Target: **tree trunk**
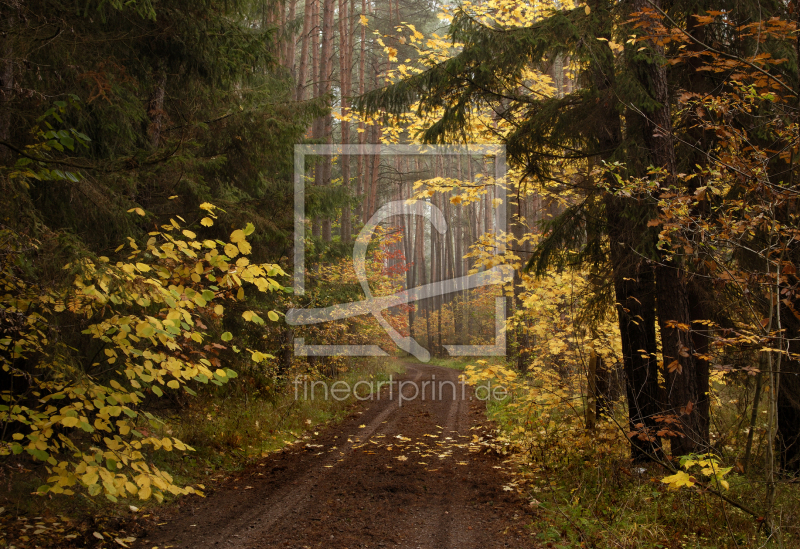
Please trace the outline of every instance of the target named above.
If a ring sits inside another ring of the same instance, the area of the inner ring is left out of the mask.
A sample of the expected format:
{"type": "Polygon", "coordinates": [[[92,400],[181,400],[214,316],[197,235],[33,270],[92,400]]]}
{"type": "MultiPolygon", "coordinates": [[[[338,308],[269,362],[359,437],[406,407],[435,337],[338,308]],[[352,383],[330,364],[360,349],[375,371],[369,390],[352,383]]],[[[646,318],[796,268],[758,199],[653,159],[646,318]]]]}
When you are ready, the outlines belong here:
{"type": "MultiPolygon", "coordinates": [[[[323,9],[322,47],[319,72],[321,97],[330,95],[332,87],[332,78],[335,4],[333,0],[324,0],[323,9]]],[[[321,120],[321,137],[324,137],[326,144],[332,144],[333,140],[332,115],[329,111],[321,120]]],[[[331,186],[332,164],[332,155],[325,155],[322,160],[322,168],[321,185],[327,187],[331,186]]],[[[321,235],[324,242],[331,242],[331,219],[326,217],[321,221],[321,235]]]]}
{"type": "Polygon", "coordinates": [[[167,78],[166,71],[162,66],[154,75],[155,87],[149,105],[149,113],[151,121],[148,131],[152,148],[157,148],[159,144],[165,116],[164,106],[166,82],[167,78]]]}
{"type": "MultiPolygon", "coordinates": [[[[313,4],[312,12],[312,18],[313,24],[311,38],[312,60],[312,82],[314,98],[320,98],[322,95],[322,80],[320,76],[321,63],[320,58],[320,14],[319,4],[320,0],[315,0],[313,4]]],[[[317,156],[314,162],[314,185],[318,187],[322,185],[322,159],[317,156]]],[[[312,124],[312,137],[316,140],[323,138],[323,129],[324,125],[323,118],[316,118],[312,124]]],[[[312,236],[316,238],[320,238],[322,233],[321,226],[321,221],[318,215],[314,215],[312,219],[312,236]]]]}
{"type": "Polygon", "coordinates": [[[586,428],[589,430],[595,430],[598,412],[597,370],[598,358],[599,358],[593,345],[592,345],[589,352],[589,360],[587,370],[587,395],[586,418],[586,428]]]}
{"type": "MultiPolygon", "coordinates": [[[[410,289],[414,287],[416,283],[414,264],[414,236],[413,231],[415,230],[414,217],[406,215],[402,217],[404,232],[403,231],[405,259],[407,264],[406,279],[406,289],[410,289]]],[[[416,307],[412,303],[408,308],[408,317],[409,335],[413,336],[412,328],[415,318],[416,307]]],[[[410,191],[407,195],[404,188],[400,188],[404,198],[410,197],[410,191]]]]}
{"type": "MultiPolygon", "coordinates": [[[[421,214],[414,217],[416,224],[416,232],[414,240],[414,268],[416,272],[414,279],[415,286],[420,286],[426,284],[426,273],[424,256],[425,234],[425,222],[421,214]]],[[[412,332],[412,336],[419,342],[418,334],[416,328],[417,325],[416,318],[422,310],[422,301],[417,301],[415,315],[415,321],[412,332]]]]}
{"type": "MultiPolygon", "coordinates": [[[[278,64],[285,67],[289,57],[286,46],[289,37],[284,35],[281,41],[279,41],[278,54],[278,64]]],[[[286,29],[287,16],[285,0],[279,0],[278,4],[279,16],[279,22],[280,26],[279,33],[284,33],[286,29]]]]}
{"type": "MultiPolygon", "coordinates": [[[[687,274],[676,261],[667,261],[667,255],[662,255],[661,264],[656,267],[657,306],[669,407],[664,412],[680,417],[682,433],[671,437],[671,448],[673,456],[706,451],[709,440],[709,426],[698,409],[693,409],[705,398],[708,391],[707,374],[698,371],[708,363],[698,361],[694,355],[694,346],[690,332],[691,322],[690,305],[687,284],[687,274]],[[700,385],[705,377],[705,386],[700,385]]],[[[655,55],[650,63],[641,62],[639,74],[643,76],[641,83],[658,106],[648,112],[643,125],[643,141],[649,150],[654,165],[667,170],[666,185],[672,184],[677,173],[670,110],[670,99],[662,47],[652,42],[649,46],[655,55]]],[[[640,9],[649,6],[648,0],[638,2],[640,9]]],[[[655,0],[657,8],[660,0],[655,0]]]]}
{"type": "MultiPolygon", "coordinates": [[[[357,196],[362,199],[357,203],[355,214],[356,218],[363,218],[364,205],[363,200],[365,184],[365,172],[364,168],[365,160],[365,154],[359,153],[357,160],[357,196]]],[[[366,49],[366,26],[360,25],[361,29],[360,38],[360,48],[358,72],[359,84],[359,95],[365,94],[365,71],[366,49]]],[[[362,117],[358,124],[358,143],[363,146],[366,142],[366,128],[362,117]]],[[[366,0],[362,0],[361,5],[361,14],[366,15],[366,0]]]]}
{"type": "MultiPolygon", "coordinates": [[[[284,55],[285,65],[289,70],[290,74],[294,76],[295,72],[296,31],[292,30],[288,35],[285,41],[285,51],[284,55]]],[[[296,16],[296,8],[297,0],[290,0],[288,13],[286,21],[294,29],[294,23],[296,16]]]]}
{"type": "MultiPolygon", "coordinates": [[[[2,58],[0,68],[0,141],[10,142],[11,138],[11,109],[9,106],[14,97],[14,68],[12,36],[10,31],[13,27],[15,20],[14,16],[10,16],[6,22],[7,29],[4,38],[0,42],[2,49],[2,58]]],[[[4,146],[0,145],[0,163],[7,163],[12,157],[11,150],[4,146]]]]}
{"type": "MultiPolygon", "coordinates": [[[[348,6],[348,0],[339,0],[339,30],[341,106],[343,119],[341,123],[341,142],[343,146],[348,145],[350,140],[350,126],[346,118],[349,114],[349,105],[351,64],[351,60],[348,6]]],[[[351,207],[349,202],[350,194],[350,155],[342,154],[340,158],[342,178],[342,182],[347,196],[347,201],[342,207],[341,230],[341,241],[350,242],[352,235],[352,226],[351,207]]]]}
{"type": "Polygon", "coordinates": [[[786,471],[795,473],[800,472],[800,362],[786,360],[783,364],[777,402],[778,422],[778,436],[777,445],[780,453],[781,467],[786,471]]]}
{"type": "MultiPolygon", "coordinates": [[[[510,244],[515,250],[523,247],[522,241],[528,227],[524,224],[524,215],[527,198],[522,190],[518,190],[517,205],[508,208],[511,213],[510,227],[513,239],[510,244]]],[[[529,342],[525,328],[526,324],[524,317],[521,317],[515,331],[516,357],[516,368],[522,372],[526,371],[531,357],[529,346],[529,342]]],[[[515,269],[513,281],[513,301],[511,310],[519,314],[524,311],[521,298],[522,289],[521,269],[515,269]]]]}
{"type": "Polygon", "coordinates": [[[306,95],[305,91],[306,87],[309,43],[311,37],[314,12],[313,7],[315,0],[305,0],[304,7],[304,13],[303,28],[301,40],[301,48],[297,78],[297,83],[295,95],[296,100],[301,101],[305,99],[306,95]]]}
{"type": "MultiPolygon", "coordinates": [[[[381,158],[379,154],[372,155],[370,182],[369,180],[370,188],[370,203],[368,211],[370,217],[378,210],[378,201],[377,197],[378,191],[378,183],[380,175],[380,170],[381,158]]],[[[381,143],[382,128],[376,124],[373,135],[374,137],[373,143],[377,145],[381,143]]]]}
{"type": "MultiPolygon", "coordinates": [[[[636,214],[637,204],[633,200],[608,193],[603,197],[608,237],[625,373],[632,458],[644,461],[661,452],[660,438],[655,435],[657,428],[656,416],[660,413],[658,398],[658,369],[656,357],[654,274],[652,269],[644,263],[636,253],[646,221],[636,214]]],[[[598,151],[608,151],[598,156],[598,160],[609,160],[622,142],[622,123],[617,109],[618,99],[614,93],[615,57],[607,42],[600,42],[590,70],[597,95],[597,106],[604,119],[594,124],[598,151]]],[[[598,37],[610,39],[613,23],[604,0],[590,0],[587,5],[597,17],[600,30],[598,37]]],[[[608,183],[613,187],[615,183],[610,177],[608,183]]]]}
{"type": "Polygon", "coordinates": [[[696,361],[693,355],[695,351],[689,327],[691,323],[688,294],[684,277],[686,273],[669,265],[661,265],[656,268],[656,285],[658,293],[657,306],[667,393],[669,406],[665,411],[680,418],[681,433],[670,437],[672,455],[677,456],[706,451],[708,443],[708,423],[704,421],[699,409],[699,403],[706,400],[707,387],[700,387],[696,361]]]}
{"type": "Polygon", "coordinates": [[[626,223],[630,216],[624,211],[632,206],[624,204],[627,199],[607,196],[606,203],[615,292],[626,382],[632,457],[637,460],[647,460],[660,453],[660,439],[656,434],[659,426],[656,419],[660,412],[658,397],[658,364],[656,358],[655,309],[655,290],[653,269],[639,261],[631,251],[630,241],[638,236],[626,223]]]}

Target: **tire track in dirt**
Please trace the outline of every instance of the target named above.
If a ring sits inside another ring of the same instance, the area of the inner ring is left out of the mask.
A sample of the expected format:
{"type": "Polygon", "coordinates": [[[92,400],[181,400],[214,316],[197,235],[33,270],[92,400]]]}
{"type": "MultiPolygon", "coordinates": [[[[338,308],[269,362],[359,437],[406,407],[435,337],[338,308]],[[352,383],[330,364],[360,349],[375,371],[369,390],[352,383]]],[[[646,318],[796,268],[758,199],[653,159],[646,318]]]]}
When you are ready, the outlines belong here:
{"type": "MultiPolygon", "coordinates": [[[[525,526],[533,518],[532,511],[511,493],[501,490],[506,479],[497,468],[499,460],[469,447],[473,432],[485,425],[483,402],[477,401],[469,387],[462,394],[456,370],[417,364],[407,364],[407,374],[397,381],[427,382],[452,382],[457,388],[455,400],[447,387],[439,399],[399,401],[395,385],[391,400],[387,386],[374,401],[361,402],[342,424],[321,431],[318,437],[270,456],[224,483],[205,499],[184,499],[165,524],[155,525],[137,547],[212,548],[238,549],[275,547],[308,548],[405,547],[411,548],[536,547],[525,526]]],[[[410,399],[413,387],[406,385],[405,397],[410,399]]]]}

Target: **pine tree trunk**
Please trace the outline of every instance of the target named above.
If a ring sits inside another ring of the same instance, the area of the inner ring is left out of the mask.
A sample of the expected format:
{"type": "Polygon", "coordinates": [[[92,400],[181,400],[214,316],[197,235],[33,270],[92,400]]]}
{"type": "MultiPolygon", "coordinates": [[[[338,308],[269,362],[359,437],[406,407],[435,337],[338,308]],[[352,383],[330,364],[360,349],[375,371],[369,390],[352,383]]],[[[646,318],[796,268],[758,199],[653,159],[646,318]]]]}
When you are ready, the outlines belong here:
{"type": "MultiPolygon", "coordinates": [[[[288,58],[288,55],[286,47],[286,43],[288,43],[288,36],[284,36],[281,43],[279,41],[278,56],[278,63],[282,66],[286,66],[288,58]]],[[[278,4],[279,16],[279,26],[280,24],[279,32],[284,33],[286,29],[286,16],[287,16],[285,0],[279,0],[278,4]]]]}
{"type": "MultiPolygon", "coordinates": [[[[364,198],[362,208],[362,223],[366,223],[372,215],[371,209],[373,201],[372,190],[373,192],[372,177],[373,171],[372,167],[375,162],[375,154],[365,155],[363,164],[364,172],[364,186],[363,190],[364,198]]],[[[376,130],[376,126],[370,126],[365,133],[368,144],[374,144],[374,134],[376,130]]]]}
{"type": "MultiPolygon", "coordinates": [[[[683,432],[678,436],[671,437],[671,453],[676,456],[706,451],[709,441],[709,426],[696,407],[707,398],[708,385],[699,386],[703,376],[699,369],[708,364],[698,362],[694,354],[694,346],[689,329],[691,325],[690,305],[687,286],[687,273],[677,261],[668,261],[666,256],[662,255],[661,264],[656,267],[657,307],[669,407],[664,411],[680,417],[683,432]],[[675,327],[674,323],[678,323],[686,328],[675,327]]],[[[644,131],[643,140],[650,152],[654,165],[667,171],[666,185],[671,185],[677,172],[673,140],[666,67],[663,61],[663,48],[651,42],[650,47],[656,56],[652,63],[643,63],[639,74],[645,75],[642,84],[659,106],[648,113],[643,125],[644,131]]],[[[649,0],[638,2],[640,8],[649,7],[649,0]]],[[[657,8],[661,0],[654,0],[657,8]]]]}
{"type": "MultiPolygon", "coordinates": [[[[350,76],[352,68],[351,63],[351,51],[349,27],[348,0],[339,0],[339,21],[340,77],[341,103],[343,120],[341,122],[341,142],[343,146],[349,145],[350,135],[350,125],[346,118],[349,114],[350,76]]],[[[350,155],[342,154],[340,158],[342,177],[342,183],[349,201],[342,206],[341,231],[341,241],[350,242],[352,235],[352,226],[351,207],[349,203],[350,191],[350,155]]]]}
{"type": "MultiPolygon", "coordinates": [[[[444,278],[447,280],[452,280],[456,277],[455,273],[454,242],[455,230],[452,212],[452,205],[449,199],[449,195],[445,195],[444,200],[444,216],[448,226],[448,230],[444,236],[445,240],[444,253],[444,267],[445,265],[444,278]]],[[[453,319],[455,324],[456,318],[454,303],[454,292],[449,292],[445,297],[444,303],[452,313],[453,319]]],[[[454,333],[458,333],[457,332],[454,326],[454,333]]]]}
{"type": "MultiPolygon", "coordinates": [[[[361,199],[356,207],[355,213],[355,217],[363,219],[364,206],[365,172],[364,166],[365,162],[365,154],[359,153],[357,160],[357,191],[356,195],[361,199]]],[[[359,95],[365,94],[365,72],[366,50],[366,26],[360,25],[361,29],[360,38],[360,49],[358,73],[359,83],[359,95]]],[[[358,143],[363,146],[366,142],[366,128],[362,118],[358,125],[358,143]]],[[[361,5],[361,14],[366,16],[366,0],[362,0],[361,5]]]]}
{"type": "Polygon", "coordinates": [[[597,392],[597,366],[598,356],[593,345],[589,351],[589,359],[587,367],[587,395],[586,418],[586,428],[589,430],[595,430],[597,419],[597,403],[598,399],[597,392]]]}
{"type": "MultiPolygon", "coordinates": [[[[415,287],[424,285],[426,282],[426,274],[424,253],[425,239],[425,222],[421,214],[414,217],[416,224],[416,232],[414,240],[414,266],[416,273],[414,283],[415,287]]],[[[422,301],[418,301],[415,305],[416,309],[415,314],[415,319],[414,328],[418,325],[416,318],[422,312],[423,306],[422,301]]],[[[412,331],[412,337],[419,341],[417,330],[412,331]]]]}
{"type": "Polygon", "coordinates": [[[632,206],[629,199],[606,196],[606,210],[619,326],[622,342],[623,363],[626,376],[626,389],[631,433],[637,433],[631,438],[632,448],[632,458],[645,461],[660,451],[660,439],[655,434],[659,427],[655,418],[660,412],[658,378],[658,364],[656,358],[655,309],[655,290],[653,269],[637,258],[631,251],[635,240],[640,236],[636,227],[629,224],[632,206]]]}
{"type": "MultiPolygon", "coordinates": [[[[332,78],[334,31],[334,23],[335,7],[334,0],[324,0],[323,7],[322,47],[320,63],[321,96],[330,96],[332,88],[332,78]]],[[[333,135],[332,116],[330,112],[323,117],[321,124],[321,135],[325,140],[325,144],[333,144],[333,135]]],[[[322,179],[321,184],[326,187],[331,186],[332,166],[332,155],[325,155],[322,160],[322,179]]],[[[331,242],[331,218],[323,218],[321,230],[323,242],[331,242]]]]}
{"type": "MultiPolygon", "coordinates": [[[[295,75],[295,61],[296,39],[296,32],[292,30],[288,35],[285,41],[284,64],[289,70],[290,74],[295,75]]],[[[294,30],[294,23],[296,16],[296,8],[297,0],[289,0],[289,9],[286,21],[287,24],[291,25],[294,30]]]]}
{"type": "Polygon", "coordinates": [[[301,101],[306,98],[306,88],[309,42],[311,37],[313,18],[313,5],[316,0],[305,0],[304,7],[304,13],[303,28],[301,40],[301,48],[297,78],[297,83],[295,95],[296,100],[301,101]]]}
{"type": "Polygon", "coordinates": [[[150,126],[148,130],[150,137],[151,148],[157,148],[160,141],[165,112],[164,105],[167,76],[166,71],[163,67],[158,70],[154,76],[155,88],[149,104],[149,112],[151,120],[150,126]]]}
{"type": "Polygon", "coordinates": [[[678,456],[701,452],[708,448],[708,423],[704,424],[699,410],[695,410],[701,399],[705,400],[705,391],[699,386],[696,361],[692,355],[695,350],[689,329],[678,327],[676,323],[688,328],[691,324],[685,277],[685,272],[669,265],[656,267],[656,285],[658,293],[657,306],[667,393],[669,406],[665,411],[680,417],[682,433],[671,437],[671,451],[674,456],[678,456]]]}
{"type": "MultiPolygon", "coordinates": [[[[406,275],[406,289],[410,289],[414,287],[416,283],[414,264],[414,236],[413,231],[415,230],[414,217],[406,215],[402,217],[404,232],[403,231],[405,258],[407,268],[406,275]]],[[[415,318],[415,304],[410,304],[408,311],[408,317],[409,335],[413,336],[412,328],[415,318]]],[[[407,193],[405,189],[401,187],[401,191],[406,199],[410,197],[410,192],[407,193]]],[[[407,158],[405,160],[407,167],[407,158]]]]}
{"type": "MultiPolygon", "coordinates": [[[[320,13],[319,4],[320,0],[315,0],[313,4],[313,11],[312,18],[313,24],[311,38],[312,60],[312,82],[314,97],[316,100],[322,96],[322,80],[320,77],[320,69],[321,65],[320,56],[320,33],[322,26],[320,23],[320,13]]],[[[322,159],[316,156],[313,169],[314,171],[314,185],[318,187],[322,185],[322,159]]],[[[323,129],[324,125],[323,118],[316,118],[312,124],[312,137],[316,140],[323,138],[323,129]]],[[[320,238],[322,233],[320,218],[315,214],[312,220],[312,236],[316,238],[320,238]]]]}
{"type": "MultiPolygon", "coordinates": [[[[380,170],[381,158],[379,154],[374,154],[372,158],[372,167],[370,177],[370,197],[369,216],[372,216],[378,209],[378,201],[377,197],[378,191],[378,183],[380,175],[380,170]]],[[[382,128],[377,124],[374,128],[374,139],[373,143],[377,145],[381,143],[382,128]]]]}
{"type": "MultiPolygon", "coordinates": [[[[524,222],[524,215],[527,199],[523,192],[519,190],[517,200],[518,204],[509,208],[509,212],[513,210],[513,214],[510,222],[511,230],[514,240],[511,244],[513,248],[518,249],[523,248],[521,242],[527,231],[527,227],[524,222]]],[[[518,324],[515,335],[517,369],[522,372],[526,372],[531,357],[528,338],[526,334],[523,316],[523,321],[518,324]]],[[[513,307],[511,310],[518,313],[525,310],[520,297],[523,289],[522,285],[521,272],[518,268],[514,273],[513,286],[513,307]]]]}
{"type": "MultiPolygon", "coordinates": [[[[644,223],[637,218],[635,201],[608,193],[604,197],[604,202],[619,327],[620,331],[625,375],[632,457],[637,460],[646,460],[660,453],[660,438],[655,435],[657,424],[655,418],[660,412],[658,397],[658,364],[656,358],[655,313],[655,289],[653,269],[645,264],[635,252],[641,241],[644,223]]],[[[615,56],[606,42],[600,42],[590,68],[593,85],[598,95],[597,110],[605,118],[594,125],[598,151],[615,151],[622,143],[622,123],[616,107],[618,100],[614,93],[615,56]]],[[[598,20],[598,37],[609,39],[613,24],[606,0],[590,0],[587,5],[598,20]]],[[[609,159],[611,152],[598,156],[597,161],[609,159]]]]}

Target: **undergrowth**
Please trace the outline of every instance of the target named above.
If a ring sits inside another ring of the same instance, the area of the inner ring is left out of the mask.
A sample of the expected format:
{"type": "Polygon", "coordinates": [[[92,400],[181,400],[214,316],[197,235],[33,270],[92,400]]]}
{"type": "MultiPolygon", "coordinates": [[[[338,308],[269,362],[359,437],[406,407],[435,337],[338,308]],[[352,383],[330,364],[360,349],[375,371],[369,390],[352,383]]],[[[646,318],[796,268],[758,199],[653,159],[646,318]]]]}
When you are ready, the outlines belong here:
{"type": "MultiPolygon", "coordinates": [[[[156,419],[140,429],[147,435],[177,437],[193,447],[194,452],[155,452],[150,457],[155,465],[171,474],[178,484],[209,488],[214,482],[273,452],[307,438],[316,431],[345,417],[356,400],[352,394],[343,400],[317,398],[313,400],[303,398],[302,390],[296,396],[291,383],[265,394],[258,393],[244,376],[222,388],[197,395],[182,404],[152,412],[156,419]]],[[[0,547],[62,546],[66,542],[79,545],[103,543],[98,536],[125,541],[127,534],[120,531],[131,519],[159,512],[156,501],[121,500],[116,505],[102,498],[90,498],[81,494],[71,497],[50,494],[33,495],[47,473],[23,453],[19,459],[10,461],[0,471],[0,547]]],[[[404,371],[399,361],[364,357],[352,359],[336,378],[352,385],[359,380],[381,381],[404,371]]],[[[176,500],[175,496],[168,496],[164,502],[176,500]]]]}
{"type": "Polygon", "coordinates": [[[624,402],[618,402],[605,421],[600,421],[594,430],[586,429],[579,399],[568,393],[553,401],[550,392],[539,391],[540,384],[524,375],[518,376],[501,366],[480,364],[466,369],[470,383],[478,386],[490,379],[511,388],[511,395],[504,399],[487,401],[487,416],[499,427],[494,450],[507,456],[514,467],[514,481],[508,485],[519,492],[538,513],[538,519],[530,526],[535,535],[546,547],[567,548],[576,547],[634,549],[643,548],[752,549],[764,547],[800,547],[800,483],[790,476],[781,479],[775,503],[776,529],[769,533],[762,512],[764,506],[763,453],[756,447],[750,473],[743,474],[741,458],[745,437],[733,435],[737,414],[732,402],[735,392],[723,384],[715,384],[714,402],[716,422],[712,438],[715,443],[712,453],[733,470],[726,478],[730,488],[722,491],[727,500],[699,485],[676,489],[664,480],[675,472],[668,467],[680,469],[677,457],[665,458],[663,463],[635,463],[630,460],[627,440],[619,425],[626,425],[624,402]]]}

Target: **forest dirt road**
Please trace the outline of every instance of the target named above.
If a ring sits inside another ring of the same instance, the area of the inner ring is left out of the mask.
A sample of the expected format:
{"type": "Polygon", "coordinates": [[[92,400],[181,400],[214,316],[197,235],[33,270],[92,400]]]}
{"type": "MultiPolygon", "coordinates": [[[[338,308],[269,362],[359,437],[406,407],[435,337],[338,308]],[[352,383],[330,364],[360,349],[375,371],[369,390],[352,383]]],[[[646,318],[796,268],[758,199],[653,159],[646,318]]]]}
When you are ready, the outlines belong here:
{"type": "Polygon", "coordinates": [[[511,478],[499,468],[501,460],[484,452],[473,442],[485,433],[485,403],[478,401],[469,387],[462,391],[456,370],[419,364],[406,364],[407,370],[397,381],[407,381],[403,390],[407,399],[426,381],[453,382],[457,387],[455,400],[449,384],[442,384],[442,397],[431,401],[430,385],[426,385],[426,399],[399,400],[395,383],[391,400],[388,387],[384,387],[378,399],[361,403],[343,423],[317,432],[318,436],[271,455],[222,484],[204,499],[188,498],[171,515],[152,527],[138,548],[236,549],[281,547],[292,548],[468,548],[537,547],[529,527],[534,513],[513,491],[502,489],[511,478]]]}

